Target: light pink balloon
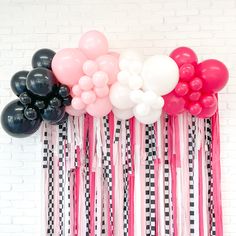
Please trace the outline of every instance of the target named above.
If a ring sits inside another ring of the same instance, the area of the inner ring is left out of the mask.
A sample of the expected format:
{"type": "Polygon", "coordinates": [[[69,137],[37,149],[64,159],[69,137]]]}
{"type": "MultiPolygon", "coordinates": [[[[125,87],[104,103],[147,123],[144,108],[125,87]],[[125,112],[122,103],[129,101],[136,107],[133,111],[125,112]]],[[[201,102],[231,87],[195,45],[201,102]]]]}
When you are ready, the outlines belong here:
{"type": "Polygon", "coordinates": [[[74,116],[80,116],[85,113],[85,110],[77,110],[75,109],[71,106],[66,106],[65,110],[69,115],[74,116]]]}
{"type": "Polygon", "coordinates": [[[86,90],[91,90],[93,87],[93,85],[91,77],[87,76],[83,76],[79,79],[79,83],[80,89],[84,90],[88,91],[86,90]]]}
{"type": "Polygon", "coordinates": [[[103,87],[107,84],[109,79],[107,73],[106,73],[102,71],[98,71],[93,75],[92,79],[92,83],[93,81],[94,86],[99,87],[97,88],[103,87]]]}
{"type": "Polygon", "coordinates": [[[87,60],[83,65],[83,70],[86,75],[91,76],[98,70],[98,66],[95,61],[91,60],[87,60]]]}
{"type": "Polygon", "coordinates": [[[120,54],[116,52],[110,51],[108,54],[115,57],[115,58],[119,59],[120,55],[120,54]]]}
{"type": "Polygon", "coordinates": [[[85,108],[85,104],[82,100],[82,99],[78,97],[74,97],[71,102],[72,107],[76,110],[83,110],[85,108]]]}
{"type": "Polygon", "coordinates": [[[72,90],[72,95],[71,93],[72,97],[80,96],[82,92],[79,85],[77,84],[73,86],[71,92],[72,90]]]}
{"type": "Polygon", "coordinates": [[[94,88],[95,94],[96,92],[97,97],[105,97],[109,95],[109,87],[107,86],[103,86],[105,87],[98,88],[94,88]]]}
{"type": "Polygon", "coordinates": [[[103,55],[96,59],[98,65],[100,70],[101,70],[107,73],[109,78],[108,84],[110,85],[114,83],[117,79],[117,75],[119,71],[119,63],[118,58],[115,57],[111,55],[103,55]]]}
{"type": "Polygon", "coordinates": [[[91,104],[95,102],[96,100],[96,96],[94,92],[92,91],[86,91],[82,93],[81,96],[82,101],[86,104],[91,104]]]}
{"type": "Polygon", "coordinates": [[[82,36],[79,43],[79,47],[83,52],[89,59],[94,59],[101,55],[109,53],[108,52],[108,42],[105,36],[105,35],[100,32],[94,30],[88,32],[83,35],[82,36]]]}
{"type": "Polygon", "coordinates": [[[61,50],[54,56],[54,57],[52,61],[52,69],[58,81],[63,84],[70,86],[76,85],[79,79],[83,74],[82,66],[86,60],[86,56],[82,53],[80,49],[74,48],[66,48],[61,50]]]}
{"type": "Polygon", "coordinates": [[[101,98],[97,98],[95,103],[91,104],[86,107],[86,111],[91,115],[95,117],[102,117],[108,114],[112,109],[112,106],[109,97],[107,96],[108,97],[101,98]]]}

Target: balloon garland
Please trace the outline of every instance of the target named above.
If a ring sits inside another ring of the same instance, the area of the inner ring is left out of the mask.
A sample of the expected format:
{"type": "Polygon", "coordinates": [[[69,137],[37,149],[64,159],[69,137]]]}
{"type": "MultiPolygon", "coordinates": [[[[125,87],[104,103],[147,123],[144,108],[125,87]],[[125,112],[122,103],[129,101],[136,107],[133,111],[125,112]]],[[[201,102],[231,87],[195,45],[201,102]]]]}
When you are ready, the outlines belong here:
{"type": "Polygon", "coordinates": [[[144,60],[138,53],[130,50],[120,54],[110,51],[106,37],[98,31],[90,31],[81,36],[78,48],[65,48],[56,53],[49,49],[40,49],[32,56],[32,71],[18,71],[11,79],[11,88],[19,98],[11,102],[2,110],[1,121],[3,129],[13,137],[24,138],[37,131],[42,123],[43,158],[42,162],[45,184],[44,192],[45,204],[45,235],[53,236],[116,235],[140,236],[145,235],[167,236],[190,235],[223,235],[220,182],[219,118],[217,93],[228,83],[228,70],[222,62],[211,58],[199,63],[195,52],[191,48],[181,47],[176,49],[169,55],[155,55],[144,60]]]}

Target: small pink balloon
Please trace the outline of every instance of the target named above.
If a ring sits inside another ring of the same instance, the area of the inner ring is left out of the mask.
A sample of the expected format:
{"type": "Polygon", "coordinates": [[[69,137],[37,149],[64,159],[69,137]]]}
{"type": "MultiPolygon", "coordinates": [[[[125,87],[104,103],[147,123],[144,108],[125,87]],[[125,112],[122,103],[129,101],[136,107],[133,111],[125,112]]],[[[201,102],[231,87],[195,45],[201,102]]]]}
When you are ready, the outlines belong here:
{"type": "Polygon", "coordinates": [[[93,75],[92,79],[92,83],[93,81],[94,86],[100,88],[106,86],[106,83],[107,85],[109,79],[107,73],[106,73],[102,71],[98,71],[93,75]]]}
{"type": "Polygon", "coordinates": [[[104,34],[100,32],[93,30],[82,35],[82,36],[79,42],[79,47],[83,52],[89,59],[94,59],[101,55],[109,53],[108,52],[108,42],[104,34]]]}
{"type": "Polygon", "coordinates": [[[77,84],[73,86],[72,89],[72,95],[71,93],[72,97],[77,97],[75,96],[79,97],[80,96],[82,91],[81,90],[79,85],[77,84]]]}
{"type": "Polygon", "coordinates": [[[87,60],[83,65],[83,71],[86,75],[91,76],[98,70],[98,66],[95,61],[91,60],[87,60]]]}
{"type": "Polygon", "coordinates": [[[203,84],[202,80],[199,78],[197,77],[195,78],[189,83],[190,87],[193,91],[198,91],[202,88],[203,84]]]}
{"type": "Polygon", "coordinates": [[[68,106],[67,107],[66,105],[65,110],[69,115],[74,116],[80,116],[85,113],[85,110],[77,110],[72,107],[72,105],[68,106]]]}
{"type": "Polygon", "coordinates": [[[201,103],[204,108],[209,108],[214,106],[217,105],[217,99],[215,95],[213,94],[209,95],[203,95],[201,98],[201,103]]]}
{"type": "Polygon", "coordinates": [[[83,72],[82,67],[86,59],[85,55],[77,48],[76,49],[72,48],[65,48],[67,49],[63,49],[56,53],[57,54],[53,57],[52,64],[52,69],[58,81],[61,83],[71,87],[77,83],[79,79],[83,74],[83,72]]]}
{"type": "Polygon", "coordinates": [[[116,52],[110,51],[108,54],[115,57],[115,58],[119,59],[120,55],[120,54],[116,52]]]}
{"type": "Polygon", "coordinates": [[[195,69],[193,65],[191,64],[184,64],[180,67],[179,71],[180,77],[181,80],[186,81],[190,81],[193,77],[195,73],[195,69]]]}
{"type": "Polygon", "coordinates": [[[80,89],[84,90],[88,91],[86,90],[91,90],[93,87],[93,85],[91,77],[87,76],[83,76],[79,79],[79,83],[80,89]]]}
{"type": "Polygon", "coordinates": [[[83,110],[85,108],[85,104],[84,103],[81,99],[82,98],[77,97],[73,97],[75,98],[72,98],[71,104],[74,109],[77,110],[83,110]]]}
{"type": "Polygon", "coordinates": [[[194,115],[195,116],[199,115],[202,110],[202,106],[198,103],[194,103],[189,106],[189,110],[190,114],[194,115]]]}
{"type": "Polygon", "coordinates": [[[109,87],[107,86],[102,87],[94,88],[95,94],[96,92],[97,97],[105,97],[109,95],[109,87]]]}
{"type": "Polygon", "coordinates": [[[208,108],[204,108],[204,106],[202,110],[198,115],[198,117],[203,118],[207,118],[211,117],[216,113],[217,109],[218,108],[217,103],[213,106],[208,108]]]}
{"type": "Polygon", "coordinates": [[[199,100],[201,96],[201,92],[191,92],[188,96],[191,102],[192,101],[198,101],[199,100]]]}
{"type": "Polygon", "coordinates": [[[96,96],[94,92],[92,91],[84,91],[83,93],[82,91],[81,97],[82,101],[86,104],[91,104],[95,102],[96,100],[96,96]]]}
{"type": "Polygon", "coordinates": [[[111,55],[103,55],[96,59],[96,60],[98,64],[100,70],[106,72],[109,78],[108,84],[110,85],[114,83],[117,79],[117,75],[119,71],[119,62],[118,58],[115,57],[111,55]]]}
{"type": "Polygon", "coordinates": [[[187,94],[189,90],[188,84],[184,82],[179,82],[175,88],[175,91],[176,95],[181,96],[183,96],[187,94]]]}
{"type": "Polygon", "coordinates": [[[102,117],[108,114],[112,109],[112,105],[110,101],[109,96],[102,98],[97,98],[95,103],[91,104],[90,104],[86,107],[86,111],[92,116],[97,117],[102,117]]]}

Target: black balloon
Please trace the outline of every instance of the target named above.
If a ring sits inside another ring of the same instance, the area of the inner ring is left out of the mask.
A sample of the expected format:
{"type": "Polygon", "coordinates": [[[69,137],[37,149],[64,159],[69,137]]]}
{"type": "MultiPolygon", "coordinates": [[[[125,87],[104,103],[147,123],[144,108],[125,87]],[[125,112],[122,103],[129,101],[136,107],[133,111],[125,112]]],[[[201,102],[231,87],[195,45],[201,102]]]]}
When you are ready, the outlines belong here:
{"type": "Polygon", "coordinates": [[[11,81],[11,88],[14,93],[18,96],[22,93],[27,91],[26,84],[26,79],[29,72],[30,71],[20,71],[16,73],[12,76],[11,81]]]}
{"type": "Polygon", "coordinates": [[[31,98],[27,93],[28,92],[24,92],[20,94],[19,97],[20,100],[23,105],[27,105],[31,103],[32,99],[31,98]]]}
{"type": "Polygon", "coordinates": [[[33,55],[32,60],[32,66],[33,68],[42,67],[49,69],[51,69],[51,63],[53,58],[55,54],[55,52],[49,49],[40,49],[33,55]]]}
{"type": "Polygon", "coordinates": [[[69,96],[63,99],[63,104],[64,106],[68,106],[71,105],[71,100],[72,100],[71,96],[69,96]]]}
{"type": "Polygon", "coordinates": [[[29,90],[34,94],[40,96],[46,96],[53,92],[55,89],[56,91],[57,83],[56,79],[51,70],[49,70],[44,68],[38,68],[34,69],[28,74],[26,82],[26,85],[28,89],[29,90]]]}
{"type": "Polygon", "coordinates": [[[38,113],[36,109],[36,108],[30,106],[26,108],[25,107],[24,113],[25,117],[29,120],[34,120],[38,118],[38,113]]]}
{"type": "Polygon", "coordinates": [[[65,113],[61,120],[57,121],[59,122],[51,123],[53,125],[59,125],[64,123],[68,118],[68,113],[65,113]]]}
{"type": "Polygon", "coordinates": [[[36,100],[34,104],[39,110],[40,108],[40,110],[45,108],[46,106],[44,101],[40,100],[36,100]]]}
{"type": "Polygon", "coordinates": [[[49,104],[45,109],[41,111],[42,118],[46,121],[50,123],[55,123],[61,120],[63,117],[65,113],[65,107],[58,107],[58,108],[50,106],[49,104]]]}
{"type": "Polygon", "coordinates": [[[52,107],[56,107],[56,108],[61,106],[61,100],[59,98],[56,97],[52,98],[49,102],[49,103],[51,106],[52,107]]]}
{"type": "Polygon", "coordinates": [[[65,85],[61,85],[59,89],[58,94],[63,98],[64,98],[70,95],[70,91],[68,87],[65,85]]]}
{"type": "Polygon", "coordinates": [[[22,103],[18,100],[15,100],[6,105],[6,106],[3,110],[1,116],[1,123],[4,130],[10,135],[14,137],[21,138],[26,137],[36,132],[39,128],[41,123],[41,119],[29,120],[25,118],[24,113],[24,107],[22,103]]]}

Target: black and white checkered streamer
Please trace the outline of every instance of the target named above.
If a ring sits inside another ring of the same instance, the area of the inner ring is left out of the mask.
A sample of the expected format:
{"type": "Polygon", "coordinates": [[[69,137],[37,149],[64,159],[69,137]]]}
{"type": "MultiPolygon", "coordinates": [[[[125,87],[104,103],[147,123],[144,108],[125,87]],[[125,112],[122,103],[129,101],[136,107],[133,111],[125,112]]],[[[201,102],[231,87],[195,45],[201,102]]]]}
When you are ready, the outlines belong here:
{"type": "Polygon", "coordinates": [[[117,120],[115,131],[114,142],[115,143],[119,142],[121,129],[121,120],[117,120]]]}
{"type": "Polygon", "coordinates": [[[205,127],[205,132],[206,152],[207,165],[208,181],[208,204],[209,218],[210,232],[210,236],[212,236],[216,235],[216,224],[214,207],[213,192],[213,179],[212,160],[212,137],[211,124],[211,120],[209,119],[205,119],[204,122],[205,127]]]}
{"type": "Polygon", "coordinates": [[[151,235],[155,236],[156,235],[155,228],[155,176],[154,161],[156,157],[156,152],[155,147],[156,143],[154,131],[154,126],[152,125],[146,125],[145,129],[145,150],[147,157],[146,156],[145,167],[145,201],[146,223],[146,235],[151,235]]]}
{"type": "Polygon", "coordinates": [[[44,169],[47,168],[48,160],[49,143],[48,138],[48,134],[47,125],[45,122],[44,126],[43,137],[43,162],[42,164],[44,169]]]}
{"type": "Polygon", "coordinates": [[[113,224],[114,220],[113,219],[113,211],[112,192],[112,187],[113,189],[112,182],[112,165],[111,160],[110,145],[111,139],[110,141],[110,136],[109,121],[108,116],[107,116],[103,118],[104,129],[105,135],[106,149],[106,153],[104,153],[103,159],[103,163],[104,173],[106,178],[108,189],[109,201],[110,217],[111,231],[113,232],[114,227],[113,224]]]}
{"type": "Polygon", "coordinates": [[[189,205],[190,225],[190,235],[194,235],[195,231],[194,224],[195,213],[194,210],[194,159],[195,155],[196,137],[196,117],[192,116],[191,123],[192,124],[188,126],[188,154],[189,174],[189,205]]]}

